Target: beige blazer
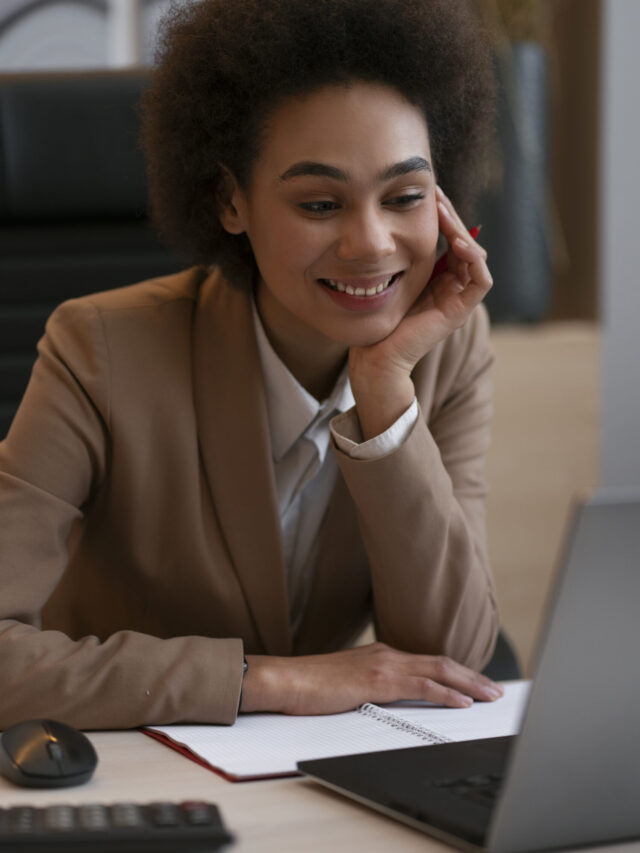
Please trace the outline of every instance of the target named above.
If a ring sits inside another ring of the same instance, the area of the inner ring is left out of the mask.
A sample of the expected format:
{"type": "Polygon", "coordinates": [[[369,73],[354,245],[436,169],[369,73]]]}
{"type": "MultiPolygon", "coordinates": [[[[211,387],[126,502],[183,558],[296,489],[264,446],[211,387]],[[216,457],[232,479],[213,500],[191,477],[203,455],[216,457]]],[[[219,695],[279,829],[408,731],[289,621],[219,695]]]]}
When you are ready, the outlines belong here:
{"type": "Polygon", "coordinates": [[[487,449],[491,407],[487,318],[483,308],[420,363],[414,377],[422,416],[400,449],[374,461],[352,460],[334,448],[341,469],[321,530],[321,541],[309,603],[297,636],[291,634],[263,386],[248,292],[233,288],[218,274],[193,270],[64,303],[50,318],[28,389],[0,455],[0,729],[26,717],[50,716],[84,728],[113,728],[184,721],[233,723],[239,702],[243,652],[282,655],[328,652],[350,644],[373,615],[379,639],[404,650],[447,655],[480,669],[490,657],[499,623],[485,546],[483,458],[487,449]]]}

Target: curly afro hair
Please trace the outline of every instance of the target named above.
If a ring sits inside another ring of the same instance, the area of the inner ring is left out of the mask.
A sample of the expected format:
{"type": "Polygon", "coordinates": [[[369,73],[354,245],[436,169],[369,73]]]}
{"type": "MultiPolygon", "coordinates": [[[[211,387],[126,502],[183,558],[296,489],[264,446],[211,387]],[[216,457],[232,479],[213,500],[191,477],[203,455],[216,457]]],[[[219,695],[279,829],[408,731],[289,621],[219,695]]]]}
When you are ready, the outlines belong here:
{"type": "Polygon", "coordinates": [[[261,133],[271,110],[285,98],[307,94],[327,85],[344,85],[359,80],[392,86],[423,112],[427,123],[437,179],[466,220],[484,177],[483,163],[491,133],[495,91],[489,43],[472,0],[203,0],[173,8],[164,20],[157,65],[143,99],[143,143],[147,155],[152,217],[168,241],[198,264],[217,264],[234,280],[241,281],[256,266],[246,235],[229,235],[220,224],[219,213],[227,182],[222,165],[231,172],[244,190],[249,188],[252,166],[260,152],[261,133]]]}

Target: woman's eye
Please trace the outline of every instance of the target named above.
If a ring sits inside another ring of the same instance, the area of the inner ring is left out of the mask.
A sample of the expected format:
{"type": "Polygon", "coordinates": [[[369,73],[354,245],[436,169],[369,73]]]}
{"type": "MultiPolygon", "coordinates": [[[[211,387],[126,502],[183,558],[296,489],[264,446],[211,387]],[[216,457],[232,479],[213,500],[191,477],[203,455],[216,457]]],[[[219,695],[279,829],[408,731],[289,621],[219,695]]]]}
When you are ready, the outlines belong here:
{"type": "Polygon", "coordinates": [[[300,208],[307,212],[319,215],[331,213],[339,208],[339,204],[333,201],[321,200],[322,201],[305,202],[299,203],[300,208]]]}
{"type": "Polygon", "coordinates": [[[424,199],[426,195],[423,193],[412,193],[395,197],[384,202],[385,206],[402,207],[407,207],[424,199]]]}

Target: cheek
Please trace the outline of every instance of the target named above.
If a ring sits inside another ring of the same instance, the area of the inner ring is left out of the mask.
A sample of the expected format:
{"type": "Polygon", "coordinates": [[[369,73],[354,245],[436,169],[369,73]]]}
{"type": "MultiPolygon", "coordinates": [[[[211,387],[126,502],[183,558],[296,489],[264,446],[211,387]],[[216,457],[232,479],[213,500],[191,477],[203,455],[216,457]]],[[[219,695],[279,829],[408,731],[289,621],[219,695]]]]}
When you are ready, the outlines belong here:
{"type": "Polygon", "coordinates": [[[405,241],[410,242],[415,251],[426,257],[435,251],[439,235],[439,220],[434,193],[428,193],[425,202],[405,219],[404,233],[405,241]]]}
{"type": "Polygon", "coordinates": [[[325,250],[328,238],[323,233],[323,229],[317,227],[317,223],[311,223],[285,210],[262,218],[258,228],[254,220],[253,227],[249,231],[249,238],[259,265],[264,264],[281,271],[300,272],[312,264],[325,250]]]}
{"type": "Polygon", "coordinates": [[[429,211],[426,211],[424,215],[420,217],[414,222],[409,235],[407,235],[414,253],[417,258],[426,262],[435,260],[438,245],[439,231],[437,216],[429,211]]]}

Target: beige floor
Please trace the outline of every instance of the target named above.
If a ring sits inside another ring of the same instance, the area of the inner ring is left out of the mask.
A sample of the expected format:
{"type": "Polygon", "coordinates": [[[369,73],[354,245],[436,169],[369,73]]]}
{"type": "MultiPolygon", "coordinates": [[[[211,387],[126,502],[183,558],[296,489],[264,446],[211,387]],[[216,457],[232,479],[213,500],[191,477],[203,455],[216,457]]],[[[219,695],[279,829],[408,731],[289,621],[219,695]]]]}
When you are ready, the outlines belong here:
{"type": "Polygon", "coordinates": [[[518,651],[525,670],[529,672],[537,630],[572,501],[584,489],[597,485],[599,474],[599,446],[600,424],[599,393],[600,378],[599,367],[600,333],[597,325],[582,323],[562,323],[528,327],[495,327],[492,333],[495,355],[495,414],[493,440],[487,470],[490,487],[488,506],[489,545],[504,625],[518,651]]]}

